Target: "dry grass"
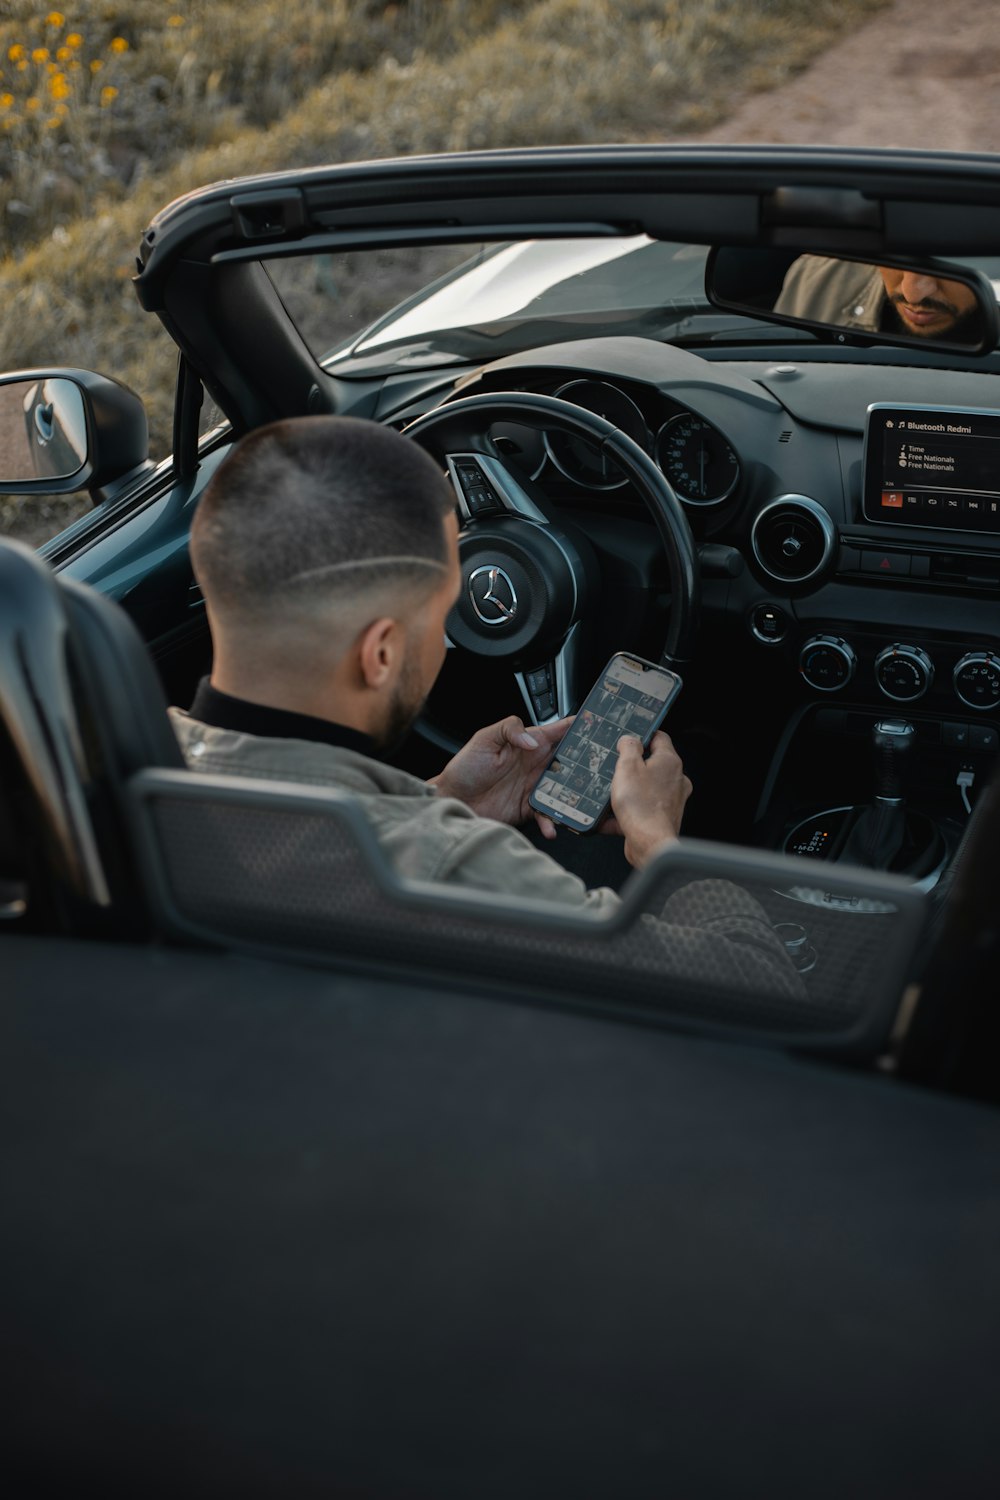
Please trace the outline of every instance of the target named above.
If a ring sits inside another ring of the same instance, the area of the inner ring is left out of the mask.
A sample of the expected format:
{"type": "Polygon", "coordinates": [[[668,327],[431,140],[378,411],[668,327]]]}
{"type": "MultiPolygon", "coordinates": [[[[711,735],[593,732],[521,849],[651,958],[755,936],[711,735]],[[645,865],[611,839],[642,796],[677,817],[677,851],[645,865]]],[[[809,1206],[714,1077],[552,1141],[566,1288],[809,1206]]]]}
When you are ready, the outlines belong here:
{"type": "MultiPolygon", "coordinates": [[[[162,454],[169,439],[175,351],[157,323],[139,310],[129,283],[143,226],[162,204],[200,184],[253,171],[416,152],[552,143],[670,138],[693,132],[722,117],[736,91],[773,85],[804,65],[843,30],[868,18],[888,0],[411,0],[408,5],[362,0],[284,0],[280,8],[262,0],[133,0],[129,6],[93,0],[61,14],[60,45],[71,31],[81,36],[80,61],[105,60],[95,77],[119,92],[103,107],[91,82],[67,103],[66,123],[57,128],[21,120],[0,136],[0,201],[23,193],[31,212],[5,213],[19,228],[0,270],[0,369],[56,362],[107,370],[137,387],[149,405],[154,452],[162,454]],[[129,45],[112,51],[115,36],[129,45]]],[[[0,35],[5,51],[45,36],[45,14],[23,0],[8,0],[0,35]]],[[[0,85],[12,91],[9,58],[0,85]]]]}
{"type": "Polygon", "coordinates": [[[192,150],[229,140],[248,126],[266,129],[324,80],[344,73],[361,74],[391,59],[407,67],[423,48],[442,58],[466,44],[470,35],[530,6],[534,0],[465,0],[458,5],[424,0],[282,0],[282,4],[224,0],[134,0],[128,6],[89,0],[64,10],[44,10],[33,0],[9,0],[0,27],[0,211],[6,215],[9,242],[20,246],[83,212],[96,191],[107,200],[124,200],[136,183],[192,150]]]}

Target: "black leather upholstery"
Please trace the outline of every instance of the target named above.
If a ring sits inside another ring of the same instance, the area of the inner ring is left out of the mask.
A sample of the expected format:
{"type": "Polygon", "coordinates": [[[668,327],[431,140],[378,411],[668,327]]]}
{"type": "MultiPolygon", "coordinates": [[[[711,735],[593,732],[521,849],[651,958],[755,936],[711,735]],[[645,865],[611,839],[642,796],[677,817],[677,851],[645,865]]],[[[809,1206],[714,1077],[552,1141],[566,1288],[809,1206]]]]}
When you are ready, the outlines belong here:
{"type": "Polygon", "coordinates": [[[19,543],[0,539],[0,848],[4,904],[27,898],[26,922],[34,927],[140,934],[149,927],[141,884],[137,879],[126,820],[124,785],[131,773],[148,766],[178,768],[184,764],[168,720],[163,692],[141,636],[121,607],[92,590],[55,576],[42,559],[19,543]]]}
{"type": "Polygon", "coordinates": [[[59,588],[71,629],[74,656],[108,762],[117,775],[126,777],[147,767],[184,768],[183,757],[167,717],[164,692],[143,638],[126,612],[112,600],[72,580],[59,580],[59,588]]]}

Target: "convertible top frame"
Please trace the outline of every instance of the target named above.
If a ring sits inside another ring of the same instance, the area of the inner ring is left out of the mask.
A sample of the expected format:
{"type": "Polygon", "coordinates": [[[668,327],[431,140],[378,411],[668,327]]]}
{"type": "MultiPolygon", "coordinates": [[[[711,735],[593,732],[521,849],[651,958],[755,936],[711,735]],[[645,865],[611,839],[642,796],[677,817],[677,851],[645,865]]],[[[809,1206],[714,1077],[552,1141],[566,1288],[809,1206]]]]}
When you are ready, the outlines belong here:
{"type": "Polygon", "coordinates": [[[284,415],[338,410],[338,383],[322,369],[298,333],[259,262],[272,258],[385,246],[551,237],[636,235],[706,244],[771,245],[859,255],[976,253],[1000,243],[1000,166],[992,156],[918,152],[895,153],[826,148],[666,146],[547,147],[326,166],[217,183],[173,201],[154,218],[142,236],[134,284],[141,305],[158,316],[237,434],[284,415]]]}

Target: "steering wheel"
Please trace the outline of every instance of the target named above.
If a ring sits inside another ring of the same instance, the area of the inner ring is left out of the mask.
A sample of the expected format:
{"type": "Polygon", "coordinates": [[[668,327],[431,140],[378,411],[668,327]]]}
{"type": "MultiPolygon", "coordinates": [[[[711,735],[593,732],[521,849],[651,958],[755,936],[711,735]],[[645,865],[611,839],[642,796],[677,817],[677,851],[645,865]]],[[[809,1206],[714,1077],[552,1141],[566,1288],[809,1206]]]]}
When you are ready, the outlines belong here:
{"type": "Polygon", "coordinates": [[[580,625],[599,608],[599,572],[586,537],[547,514],[505,463],[489,432],[491,425],[502,421],[583,438],[623,471],[645,503],[657,527],[666,555],[672,600],[661,660],[674,668],[691,658],[697,630],[699,589],[696,546],[684,511],[667,479],[638,444],[606,419],[558,398],[540,394],[504,393],[464,397],[425,414],[403,430],[447,467],[457,494],[462,523],[459,542],[462,577],[460,595],[446,625],[450,641],[479,656],[509,659],[532,722],[540,724],[575,712],[591,683],[580,679],[580,625]]]}

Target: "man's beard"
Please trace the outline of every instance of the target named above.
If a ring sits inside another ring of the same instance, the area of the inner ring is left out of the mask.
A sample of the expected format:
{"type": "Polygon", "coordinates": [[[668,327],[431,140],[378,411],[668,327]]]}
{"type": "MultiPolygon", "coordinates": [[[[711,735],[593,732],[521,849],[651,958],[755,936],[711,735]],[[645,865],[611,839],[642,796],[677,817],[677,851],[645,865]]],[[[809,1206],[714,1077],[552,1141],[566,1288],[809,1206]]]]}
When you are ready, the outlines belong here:
{"type": "Polygon", "coordinates": [[[425,704],[427,695],[423,690],[419,674],[411,658],[407,657],[403,664],[396,690],[388,707],[385,722],[375,737],[378,750],[382,755],[391,755],[406,738],[425,704]]]}
{"type": "Polygon", "coordinates": [[[983,324],[978,308],[973,307],[960,314],[954,306],[939,299],[928,298],[911,305],[955,314],[954,320],[948,327],[923,334],[906,323],[898,311],[896,304],[906,299],[897,296],[887,296],[883,321],[883,331],[906,334],[917,339],[925,338],[929,341],[937,339],[970,347],[981,343],[983,335],[983,324]]]}

